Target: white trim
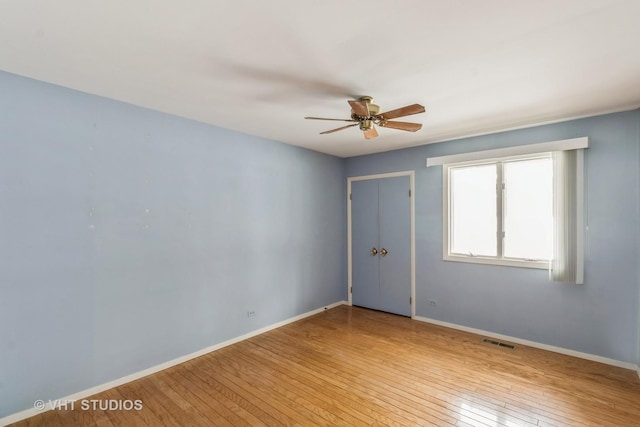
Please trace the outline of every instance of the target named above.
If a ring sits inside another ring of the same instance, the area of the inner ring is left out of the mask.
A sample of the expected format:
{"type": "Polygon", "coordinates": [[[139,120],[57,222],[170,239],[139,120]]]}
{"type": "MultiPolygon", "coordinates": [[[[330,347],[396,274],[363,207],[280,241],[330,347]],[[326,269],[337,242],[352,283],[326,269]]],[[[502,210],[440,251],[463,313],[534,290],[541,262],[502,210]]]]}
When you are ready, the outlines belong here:
{"type": "Polygon", "coordinates": [[[442,178],[443,182],[442,191],[442,223],[443,239],[442,243],[443,255],[443,261],[449,256],[450,237],[449,222],[449,210],[450,203],[449,184],[449,169],[446,167],[442,167],[442,178]]]}
{"type": "Polygon", "coordinates": [[[514,259],[494,258],[478,256],[466,256],[462,254],[444,254],[447,248],[443,248],[443,261],[452,262],[457,262],[488,265],[535,269],[544,270],[549,270],[549,261],[531,261],[514,259]]]}
{"type": "Polygon", "coordinates": [[[465,133],[452,136],[446,134],[442,136],[434,135],[432,139],[427,139],[426,142],[420,142],[418,145],[430,144],[467,139],[480,136],[492,135],[509,131],[525,129],[560,123],[594,117],[624,112],[634,111],[640,108],[640,104],[636,103],[616,108],[607,109],[597,113],[592,113],[568,116],[563,118],[557,119],[537,120],[527,123],[517,125],[486,129],[469,130],[465,133]]]}
{"type": "Polygon", "coordinates": [[[588,148],[588,137],[580,137],[571,139],[509,147],[449,155],[427,158],[426,165],[428,167],[452,163],[483,160],[513,156],[525,155],[548,152],[588,148]]]}
{"type": "Polygon", "coordinates": [[[637,373],[639,380],[640,378],[640,365],[638,365],[636,369],[636,373],[637,373]]]}
{"type": "Polygon", "coordinates": [[[381,179],[405,176],[409,176],[411,193],[410,202],[410,259],[411,269],[410,273],[411,279],[411,289],[410,293],[411,297],[410,310],[411,317],[415,316],[416,310],[415,286],[416,282],[415,267],[416,263],[415,252],[415,170],[403,171],[351,177],[347,177],[347,246],[348,265],[347,267],[348,273],[347,294],[348,296],[347,305],[352,306],[352,296],[351,289],[353,284],[352,277],[352,215],[351,194],[352,182],[376,179],[381,179]]]}
{"type": "Polygon", "coordinates": [[[405,176],[409,176],[414,174],[414,170],[407,170],[409,171],[404,171],[385,173],[368,175],[360,176],[356,176],[348,177],[348,182],[355,181],[359,181],[375,179],[388,178],[405,176]]]}
{"type": "Polygon", "coordinates": [[[107,390],[136,380],[204,355],[228,346],[272,330],[338,306],[347,304],[347,301],[339,301],[319,308],[284,320],[248,333],[177,358],[129,375],[73,394],[62,398],[54,399],[50,399],[43,410],[32,408],[0,418],[0,426],[8,425],[53,409],[51,406],[51,402],[77,401],[107,390]]]}
{"type": "Polygon", "coordinates": [[[350,176],[347,180],[347,193],[346,195],[347,209],[347,263],[348,261],[347,270],[348,275],[347,280],[347,304],[352,307],[352,291],[351,293],[352,285],[352,225],[351,198],[351,189],[352,179],[350,176]]]}
{"type": "Polygon", "coordinates": [[[509,336],[460,325],[419,316],[414,316],[415,320],[463,331],[479,335],[528,346],[540,349],[570,356],[632,370],[638,369],[640,374],[640,368],[634,364],[600,356],[568,349],[545,344],[509,336]]]}
{"type": "Polygon", "coordinates": [[[410,202],[410,248],[411,252],[410,256],[411,270],[410,274],[411,276],[411,300],[410,309],[411,317],[414,317],[416,313],[416,275],[415,268],[416,264],[415,251],[415,200],[416,196],[415,185],[415,172],[410,170],[410,189],[411,193],[410,202]]]}

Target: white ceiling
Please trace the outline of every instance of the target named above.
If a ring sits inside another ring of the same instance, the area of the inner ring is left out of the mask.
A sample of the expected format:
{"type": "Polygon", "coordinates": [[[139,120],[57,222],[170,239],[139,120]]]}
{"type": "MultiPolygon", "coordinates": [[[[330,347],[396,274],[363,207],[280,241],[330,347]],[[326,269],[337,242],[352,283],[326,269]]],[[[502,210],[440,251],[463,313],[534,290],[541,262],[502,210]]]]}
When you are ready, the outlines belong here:
{"type": "Polygon", "coordinates": [[[390,150],[512,128],[640,107],[640,0],[274,0],[268,1],[250,0],[1,0],[0,5],[0,69],[52,83],[262,137],[343,157],[390,150]],[[348,118],[350,110],[346,100],[370,94],[384,111],[414,103],[424,104],[428,113],[401,119],[425,124],[416,134],[392,129],[379,129],[380,138],[366,141],[356,127],[324,136],[317,133],[340,126],[339,122],[307,121],[304,116],[348,118]]]}

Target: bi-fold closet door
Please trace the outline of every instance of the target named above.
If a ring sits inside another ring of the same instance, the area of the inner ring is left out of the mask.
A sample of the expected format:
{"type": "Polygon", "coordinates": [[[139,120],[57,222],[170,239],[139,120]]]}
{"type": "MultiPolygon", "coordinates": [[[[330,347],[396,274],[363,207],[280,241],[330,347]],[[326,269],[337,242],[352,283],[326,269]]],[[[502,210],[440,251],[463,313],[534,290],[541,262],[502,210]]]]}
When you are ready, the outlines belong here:
{"type": "Polygon", "coordinates": [[[352,272],[351,280],[352,304],[411,317],[411,211],[410,176],[399,176],[386,178],[355,180],[351,182],[351,252],[352,272]]]}

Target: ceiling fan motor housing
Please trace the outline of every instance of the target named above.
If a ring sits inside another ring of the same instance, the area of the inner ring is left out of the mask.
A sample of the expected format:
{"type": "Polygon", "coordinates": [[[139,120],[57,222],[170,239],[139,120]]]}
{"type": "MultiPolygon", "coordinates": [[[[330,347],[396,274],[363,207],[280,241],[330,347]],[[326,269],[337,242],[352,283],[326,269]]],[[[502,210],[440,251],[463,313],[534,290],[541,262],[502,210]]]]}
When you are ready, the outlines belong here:
{"type": "Polygon", "coordinates": [[[380,107],[373,103],[373,98],[368,96],[362,96],[358,100],[366,103],[369,111],[369,117],[364,119],[356,114],[352,108],[351,114],[352,119],[356,120],[361,121],[360,129],[365,130],[370,129],[373,124],[367,125],[369,126],[363,129],[362,122],[365,121],[372,121],[366,119],[371,119],[380,113],[380,107]]]}

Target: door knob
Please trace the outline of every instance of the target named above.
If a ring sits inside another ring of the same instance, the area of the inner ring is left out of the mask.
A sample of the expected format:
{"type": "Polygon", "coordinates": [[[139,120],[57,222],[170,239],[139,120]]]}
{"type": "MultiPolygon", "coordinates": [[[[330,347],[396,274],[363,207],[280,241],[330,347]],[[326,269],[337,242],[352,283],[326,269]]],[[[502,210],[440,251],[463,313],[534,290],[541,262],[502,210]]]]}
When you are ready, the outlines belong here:
{"type": "Polygon", "coordinates": [[[370,250],[370,254],[373,256],[377,255],[378,252],[376,248],[374,247],[370,250]]]}
{"type": "Polygon", "coordinates": [[[384,248],[382,248],[380,252],[380,253],[382,256],[386,256],[388,253],[388,251],[384,248]]]}

